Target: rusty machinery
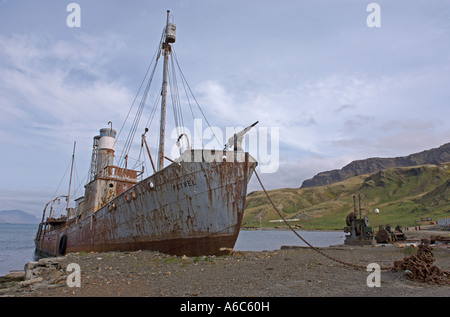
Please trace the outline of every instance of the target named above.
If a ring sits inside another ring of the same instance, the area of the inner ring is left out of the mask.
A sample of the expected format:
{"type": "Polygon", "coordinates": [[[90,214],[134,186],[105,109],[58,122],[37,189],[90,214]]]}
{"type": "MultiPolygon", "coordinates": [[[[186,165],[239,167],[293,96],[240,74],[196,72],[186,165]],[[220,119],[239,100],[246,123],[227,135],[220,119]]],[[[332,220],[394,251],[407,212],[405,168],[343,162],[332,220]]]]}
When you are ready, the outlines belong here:
{"type": "Polygon", "coordinates": [[[401,226],[397,225],[394,230],[392,230],[390,225],[385,225],[387,226],[380,225],[378,229],[378,231],[375,237],[375,238],[378,243],[389,243],[399,241],[405,241],[406,237],[402,230],[401,226]]]}
{"type": "Polygon", "coordinates": [[[364,210],[361,206],[361,198],[358,194],[359,203],[359,207],[357,212],[356,205],[356,196],[353,196],[354,207],[354,211],[347,215],[346,220],[347,227],[344,227],[344,233],[350,233],[350,235],[346,235],[346,240],[345,238],[344,244],[351,245],[367,245],[374,244],[374,239],[373,228],[369,226],[369,220],[368,216],[362,217],[361,211],[364,210]],[[359,219],[358,216],[358,211],[359,213],[359,219]]]}

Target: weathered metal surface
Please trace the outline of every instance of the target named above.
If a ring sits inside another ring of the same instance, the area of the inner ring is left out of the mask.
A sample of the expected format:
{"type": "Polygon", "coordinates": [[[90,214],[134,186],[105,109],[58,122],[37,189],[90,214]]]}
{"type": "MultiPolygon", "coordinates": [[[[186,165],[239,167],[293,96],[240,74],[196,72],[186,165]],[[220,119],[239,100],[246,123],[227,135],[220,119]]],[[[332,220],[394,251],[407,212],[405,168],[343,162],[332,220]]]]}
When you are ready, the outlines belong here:
{"type": "Polygon", "coordinates": [[[450,272],[442,270],[437,267],[433,265],[435,258],[432,252],[433,249],[427,245],[419,245],[417,254],[407,257],[402,260],[394,262],[394,268],[398,271],[406,271],[409,278],[413,280],[417,280],[425,282],[431,284],[450,285],[450,272]]]}
{"type": "Polygon", "coordinates": [[[407,240],[406,239],[406,237],[402,230],[401,226],[396,226],[394,230],[392,230],[390,225],[385,225],[387,226],[380,225],[377,233],[375,237],[378,243],[388,243],[407,240]]]}
{"type": "Polygon", "coordinates": [[[359,204],[358,205],[358,210],[356,207],[356,197],[354,194],[353,198],[354,206],[354,210],[347,215],[346,220],[347,227],[344,227],[344,233],[351,233],[345,236],[344,244],[349,245],[370,245],[375,243],[374,236],[373,228],[369,226],[369,220],[368,216],[362,217],[362,210],[365,210],[361,206],[361,197],[362,196],[358,195],[359,204]],[[357,217],[359,212],[359,218],[357,217]]]}
{"type": "Polygon", "coordinates": [[[98,173],[94,179],[86,185],[85,206],[85,210],[97,210],[103,206],[109,201],[129,189],[137,183],[138,171],[120,168],[112,165],[104,167],[102,171],[98,173]]]}
{"type": "MultiPolygon", "coordinates": [[[[197,255],[204,254],[218,254],[233,248],[240,229],[244,207],[248,180],[257,164],[256,160],[234,146],[234,151],[216,151],[188,150],[175,162],[164,168],[164,155],[165,125],[168,66],[169,55],[172,51],[170,43],[175,42],[176,32],[175,24],[169,22],[170,11],[167,11],[166,34],[165,39],[160,48],[164,53],[163,85],[161,99],[160,142],[158,154],[158,172],[143,181],[138,181],[139,172],[113,166],[116,131],[112,127],[100,129],[100,135],[94,137],[93,150],[91,161],[89,182],[86,186],[85,196],[76,200],[76,213],[67,212],[70,217],[60,222],[44,221],[45,212],[35,240],[36,248],[41,251],[52,254],[81,251],[101,251],[151,249],[173,254],[197,255]]],[[[241,138],[254,124],[239,134],[241,138]]]]}
{"type": "MultiPolygon", "coordinates": [[[[62,249],[66,252],[91,251],[111,251],[115,250],[128,251],[143,249],[154,250],[172,254],[193,256],[197,255],[220,254],[226,253],[233,248],[240,229],[245,202],[248,181],[257,163],[248,153],[225,152],[217,151],[215,160],[211,162],[175,162],[108,201],[96,211],[88,210],[67,222],[64,226],[54,226],[52,230],[45,232],[42,229],[36,238],[36,248],[41,251],[55,255],[62,249]],[[236,157],[229,159],[231,154],[236,157]],[[227,159],[221,159],[225,155],[227,159]],[[65,242],[65,246],[60,245],[65,242]]],[[[183,154],[193,157],[202,155],[202,151],[191,151],[183,154]]]]}

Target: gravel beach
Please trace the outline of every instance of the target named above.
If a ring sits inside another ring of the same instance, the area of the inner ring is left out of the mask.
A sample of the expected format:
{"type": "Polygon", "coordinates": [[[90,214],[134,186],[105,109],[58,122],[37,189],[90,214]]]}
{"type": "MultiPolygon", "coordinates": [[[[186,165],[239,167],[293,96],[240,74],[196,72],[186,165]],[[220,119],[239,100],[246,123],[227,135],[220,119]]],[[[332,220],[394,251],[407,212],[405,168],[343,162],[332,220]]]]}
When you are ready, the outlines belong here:
{"type": "MultiPolygon", "coordinates": [[[[371,272],[346,266],[332,260],[309,248],[256,252],[236,252],[227,256],[202,256],[198,257],[174,256],[149,251],[94,253],[76,253],[67,255],[49,262],[44,259],[35,264],[28,281],[17,282],[19,278],[13,281],[13,276],[0,278],[0,296],[31,297],[119,297],[125,296],[140,297],[316,297],[368,297],[372,296],[393,297],[450,297],[450,285],[434,285],[408,279],[406,272],[387,271],[381,270],[381,287],[369,287],[366,282],[371,272]],[[69,263],[78,264],[80,271],[80,287],[68,287],[68,280],[76,281],[71,274],[76,271],[67,271],[69,263]]],[[[377,263],[381,268],[393,266],[393,263],[415,253],[415,247],[383,246],[336,246],[320,249],[325,253],[334,258],[366,267],[371,263],[377,263]]],[[[445,244],[433,248],[436,266],[443,270],[450,271],[450,248],[445,244]]]]}

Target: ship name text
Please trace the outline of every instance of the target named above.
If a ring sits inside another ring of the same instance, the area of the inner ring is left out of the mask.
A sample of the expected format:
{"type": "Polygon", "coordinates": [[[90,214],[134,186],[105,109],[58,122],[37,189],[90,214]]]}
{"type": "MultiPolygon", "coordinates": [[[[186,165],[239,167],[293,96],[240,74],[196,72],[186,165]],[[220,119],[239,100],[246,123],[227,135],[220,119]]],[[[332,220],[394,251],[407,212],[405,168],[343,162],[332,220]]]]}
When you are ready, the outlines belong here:
{"type": "Polygon", "coordinates": [[[173,190],[176,191],[185,188],[191,187],[196,185],[196,184],[193,180],[189,179],[188,180],[172,185],[173,190]]]}

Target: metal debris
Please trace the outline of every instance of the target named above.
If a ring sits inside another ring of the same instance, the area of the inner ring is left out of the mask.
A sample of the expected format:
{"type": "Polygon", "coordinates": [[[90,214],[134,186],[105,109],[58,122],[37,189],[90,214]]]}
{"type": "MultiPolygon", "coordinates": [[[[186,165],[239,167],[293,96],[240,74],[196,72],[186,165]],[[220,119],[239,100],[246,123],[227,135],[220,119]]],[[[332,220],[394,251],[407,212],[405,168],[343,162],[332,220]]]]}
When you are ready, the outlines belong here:
{"type": "Polygon", "coordinates": [[[433,249],[428,245],[419,245],[417,254],[407,257],[402,260],[394,262],[394,269],[398,271],[406,271],[408,277],[412,280],[416,280],[432,284],[446,285],[450,285],[450,272],[440,269],[432,264],[436,260],[432,252],[433,249]]]}

